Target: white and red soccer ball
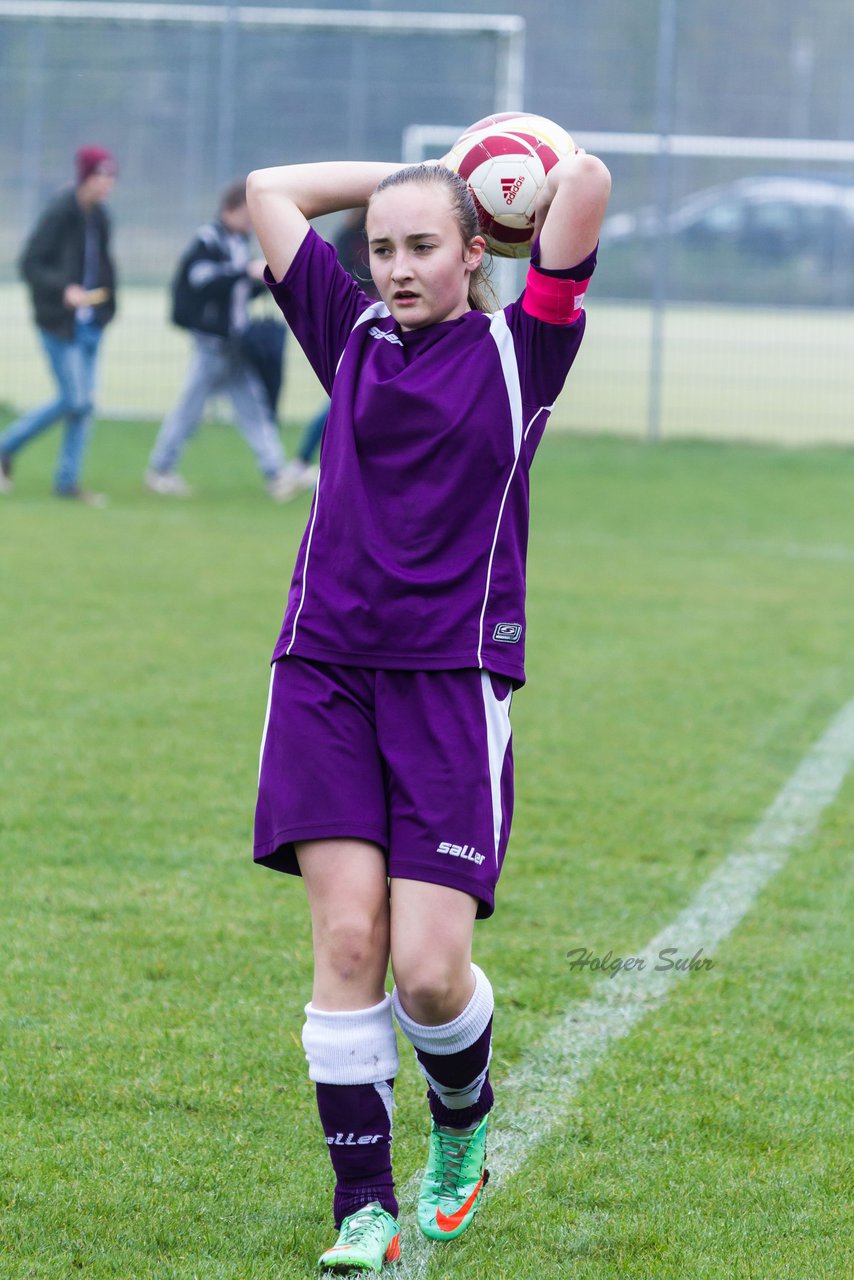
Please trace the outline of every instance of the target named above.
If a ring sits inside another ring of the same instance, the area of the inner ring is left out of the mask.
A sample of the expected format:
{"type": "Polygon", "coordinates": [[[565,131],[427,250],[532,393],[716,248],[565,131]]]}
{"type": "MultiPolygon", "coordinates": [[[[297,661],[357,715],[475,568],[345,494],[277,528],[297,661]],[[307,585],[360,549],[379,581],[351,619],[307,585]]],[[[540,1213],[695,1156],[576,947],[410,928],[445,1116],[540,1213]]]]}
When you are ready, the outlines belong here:
{"type": "Polygon", "coordinates": [[[543,117],[522,113],[509,112],[486,117],[468,128],[455,143],[445,158],[445,163],[466,180],[475,202],[482,232],[492,252],[506,257],[525,257],[530,254],[536,201],[550,170],[559,160],[573,155],[576,146],[569,134],[557,124],[543,117]]]}

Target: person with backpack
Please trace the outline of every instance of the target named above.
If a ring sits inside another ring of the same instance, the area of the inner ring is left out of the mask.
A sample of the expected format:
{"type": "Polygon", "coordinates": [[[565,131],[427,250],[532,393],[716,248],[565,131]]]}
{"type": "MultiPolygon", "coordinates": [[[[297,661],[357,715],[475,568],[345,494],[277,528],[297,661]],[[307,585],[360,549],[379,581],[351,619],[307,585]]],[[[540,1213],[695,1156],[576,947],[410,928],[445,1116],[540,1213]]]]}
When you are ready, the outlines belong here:
{"type": "Polygon", "coordinates": [[[244,338],[250,325],[248,306],[251,297],[263,291],[262,277],[264,262],[250,256],[249,238],[251,223],[247,209],[245,181],[236,181],[223,191],[216,219],[198,228],[180,259],[172,287],[172,320],[177,326],[191,331],[193,342],[192,358],[178,402],[161,424],[144,477],[145,487],[162,496],[187,497],[193,491],[177,469],[183,450],[201,420],[208,399],[217,392],[229,395],[239,428],[254,455],[271,497],[278,502],[292,495],[285,467],[285,455],[274,417],[269,393],[244,338]]]}

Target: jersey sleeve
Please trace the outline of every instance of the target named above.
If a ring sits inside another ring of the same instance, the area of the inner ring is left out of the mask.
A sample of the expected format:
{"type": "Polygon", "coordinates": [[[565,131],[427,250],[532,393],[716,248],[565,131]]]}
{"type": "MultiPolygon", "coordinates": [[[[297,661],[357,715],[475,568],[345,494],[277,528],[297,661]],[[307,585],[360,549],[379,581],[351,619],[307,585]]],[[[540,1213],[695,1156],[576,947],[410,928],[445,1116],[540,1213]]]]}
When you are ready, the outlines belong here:
{"type": "Polygon", "coordinates": [[[550,409],[562,389],[581,343],[585,328],[584,295],[596,263],[596,250],[576,266],[558,270],[542,268],[539,264],[539,245],[534,244],[525,288],[521,297],[504,310],[513,336],[519,370],[523,404],[534,413],[542,409],[550,409]]]}
{"type": "Polygon", "coordinates": [[[308,232],[286,274],[279,283],[274,280],[268,268],[265,269],[265,280],[273,297],[327,393],[331,394],[336,370],[350,333],[359,315],[372,305],[372,301],[361,289],[339,262],[335,248],[322,239],[312,227],[308,232]]]}

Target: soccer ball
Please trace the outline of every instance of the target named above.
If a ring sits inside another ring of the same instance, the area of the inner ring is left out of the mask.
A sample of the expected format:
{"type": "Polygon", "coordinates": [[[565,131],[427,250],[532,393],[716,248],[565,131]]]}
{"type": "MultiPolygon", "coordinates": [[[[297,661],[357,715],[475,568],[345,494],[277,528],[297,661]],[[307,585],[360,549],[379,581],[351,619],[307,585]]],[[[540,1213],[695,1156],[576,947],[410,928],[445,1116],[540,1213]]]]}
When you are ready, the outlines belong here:
{"type": "Polygon", "coordinates": [[[466,180],[475,202],[481,229],[491,251],[500,256],[525,257],[530,254],[536,201],[550,169],[561,159],[573,155],[575,147],[570,134],[553,122],[541,116],[509,112],[484,118],[468,128],[455,143],[445,158],[445,163],[466,180]]]}

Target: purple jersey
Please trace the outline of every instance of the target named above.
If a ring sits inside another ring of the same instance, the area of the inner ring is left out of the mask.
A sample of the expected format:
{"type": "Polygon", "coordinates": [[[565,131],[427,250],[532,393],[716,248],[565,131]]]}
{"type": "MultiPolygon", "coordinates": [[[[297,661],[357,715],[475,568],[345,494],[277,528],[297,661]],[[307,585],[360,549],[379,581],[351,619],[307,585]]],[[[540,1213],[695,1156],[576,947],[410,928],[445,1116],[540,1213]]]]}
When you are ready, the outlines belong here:
{"type": "Polygon", "coordinates": [[[402,331],[382,302],[373,302],[339,264],[335,250],[310,229],[283,281],[267,284],[332,401],[322,444],[317,488],[298,556],[274,660],[290,653],[314,660],[370,668],[431,670],[478,667],[524,681],[525,575],[529,511],[529,469],[547,420],[582,340],[584,314],[570,324],[546,323],[525,311],[522,297],[491,317],[478,311],[412,331],[402,331]]]}

